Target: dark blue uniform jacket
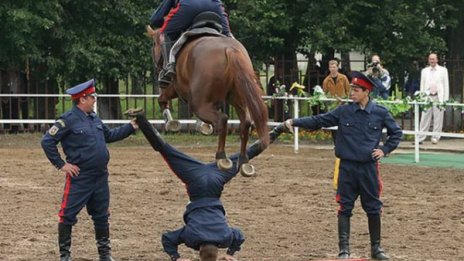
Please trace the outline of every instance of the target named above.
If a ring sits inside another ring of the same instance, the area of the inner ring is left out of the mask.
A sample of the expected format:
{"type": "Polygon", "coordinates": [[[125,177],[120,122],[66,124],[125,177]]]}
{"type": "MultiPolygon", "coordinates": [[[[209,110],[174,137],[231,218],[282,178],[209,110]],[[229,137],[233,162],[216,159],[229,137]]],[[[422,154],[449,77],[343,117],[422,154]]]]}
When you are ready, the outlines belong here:
{"type": "Polygon", "coordinates": [[[77,165],[80,169],[80,173],[87,172],[97,172],[106,171],[110,156],[106,144],[112,142],[124,139],[135,131],[130,123],[117,128],[111,129],[104,125],[100,118],[94,112],[88,115],[77,107],[73,106],[71,110],[63,114],[55,123],[45,135],[41,143],[46,155],[50,161],[58,170],[64,166],[65,162],[61,157],[57,148],[57,145],[60,141],[66,157],[66,162],[77,165]]]}
{"type": "Polygon", "coordinates": [[[379,144],[382,134],[382,129],[386,127],[388,139],[381,148],[385,155],[396,149],[402,137],[402,131],[386,108],[377,104],[373,101],[369,101],[365,109],[361,109],[358,103],[351,103],[340,106],[333,110],[324,114],[296,119],[293,120],[293,126],[314,130],[326,127],[338,126],[338,130],[335,145],[335,155],[341,159],[362,162],[369,162],[374,161],[371,155],[374,149],[379,148],[379,144]]]}
{"type": "Polygon", "coordinates": [[[179,8],[172,14],[179,17],[174,18],[170,18],[169,23],[173,24],[166,28],[166,33],[178,33],[187,29],[191,24],[195,16],[205,11],[212,11],[218,14],[221,18],[221,23],[224,35],[229,35],[229,25],[228,16],[220,0],[164,0],[159,7],[155,10],[150,19],[150,24],[156,27],[162,27],[165,22],[165,16],[169,14],[172,9],[179,8]]]}

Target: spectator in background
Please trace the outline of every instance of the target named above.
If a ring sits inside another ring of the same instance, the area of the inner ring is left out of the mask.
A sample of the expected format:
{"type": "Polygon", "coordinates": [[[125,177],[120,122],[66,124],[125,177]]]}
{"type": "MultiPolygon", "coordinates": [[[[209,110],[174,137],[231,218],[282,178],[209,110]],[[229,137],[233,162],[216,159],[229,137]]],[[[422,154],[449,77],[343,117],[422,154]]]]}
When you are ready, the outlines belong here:
{"type": "Polygon", "coordinates": [[[386,69],[381,65],[381,61],[379,55],[373,55],[371,59],[371,63],[370,63],[366,72],[367,76],[375,83],[374,89],[371,95],[372,98],[377,98],[379,97],[383,99],[388,99],[391,85],[391,78],[387,69],[386,69]]]}
{"type": "MultiPolygon", "coordinates": [[[[443,103],[449,99],[449,83],[448,72],[446,68],[438,65],[438,58],[436,53],[431,53],[428,58],[429,66],[421,70],[420,91],[427,94],[431,101],[443,103]]],[[[420,126],[420,131],[425,132],[429,130],[432,118],[433,116],[433,132],[441,132],[443,125],[444,109],[438,108],[435,104],[433,107],[423,111],[420,126]]],[[[433,135],[431,139],[432,144],[437,144],[440,138],[440,135],[433,135]]],[[[423,142],[426,138],[426,135],[419,135],[419,142],[423,142]]]]}
{"type": "MultiPolygon", "coordinates": [[[[272,96],[279,92],[282,85],[284,85],[284,75],[283,68],[280,66],[274,65],[274,75],[270,78],[266,89],[266,93],[268,96],[272,96]]],[[[285,100],[281,99],[270,99],[271,105],[269,108],[269,118],[273,118],[277,122],[281,122],[285,120],[288,116],[284,109],[284,104],[285,100]]],[[[286,86],[285,92],[288,87],[286,86]]]]}
{"type": "Polygon", "coordinates": [[[330,60],[328,64],[329,64],[329,74],[324,80],[322,86],[324,91],[328,97],[332,97],[347,98],[350,92],[350,85],[347,77],[343,74],[338,72],[338,61],[334,60],[330,60]]]}
{"type": "Polygon", "coordinates": [[[405,92],[408,96],[413,97],[415,92],[420,90],[420,68],[418,62],[415,60],[409,65],[408,69],[407,73],[408,73],[407,79],[405,83],[404,90],[405,92]]]}
{"type": "MultiPolygon", "coordinates": [[[[277,66],[274,66],[274,75],[270,77],[266,87],[266,95],[271,96],[273,96],[276,92],[276,88],[279,88],[282,83],[283,83],[282,70],[279,70],[277,66]]],[[[269,100],[270,104],[269,109],[269,118],[276,118],[276,117],[275,113],[277,100],[269,100]]]]}

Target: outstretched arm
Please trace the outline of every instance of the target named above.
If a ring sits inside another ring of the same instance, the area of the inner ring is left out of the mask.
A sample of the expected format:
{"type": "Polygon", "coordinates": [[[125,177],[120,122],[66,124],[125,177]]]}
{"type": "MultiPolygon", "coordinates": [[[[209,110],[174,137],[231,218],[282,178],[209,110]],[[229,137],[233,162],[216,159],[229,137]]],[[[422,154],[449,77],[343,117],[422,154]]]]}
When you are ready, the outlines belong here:
{"type": "Polygon", "coordinates": [[[236,228],[231,228],[232,232],[232,242],[230,246],[228,247],[227,252],[228,255],[233,256],[235,252],[240,251],[241,247],[245,240],[245,238],[243,234],[240,229],[236,228]]]}
{"type": "Polygon", "coordinates": [[[170,260],[172,261],[176,261],[180,258],[180,254],[178,252],[178,245],[179,245],[185,242],[182,238],[182,233],[184,229],[185,228],[182,228],[177,230],[165,233],[162,236],[162,243],[164,251],[170,256],[170,260]]]}

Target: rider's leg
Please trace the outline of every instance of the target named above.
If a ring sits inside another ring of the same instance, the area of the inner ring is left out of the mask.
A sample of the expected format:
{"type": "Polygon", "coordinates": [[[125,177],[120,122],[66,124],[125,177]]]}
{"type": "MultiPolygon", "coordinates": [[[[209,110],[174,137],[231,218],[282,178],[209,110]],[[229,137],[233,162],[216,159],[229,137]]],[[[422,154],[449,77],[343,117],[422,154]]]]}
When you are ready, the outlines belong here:
{"type": "Polygon", "coordinates": [[[163,57],[164,62],[163,63],[164,67],[162,71],[160,72],[159,79],[160,82],[166,84],[170,84],[175,74],[175,63],[174,61],[170,62],[170,53],[171,49],[175,42],[175,38],[168,34],[164,34],[164,40],[161,44],[162,55],[163,57]]]}

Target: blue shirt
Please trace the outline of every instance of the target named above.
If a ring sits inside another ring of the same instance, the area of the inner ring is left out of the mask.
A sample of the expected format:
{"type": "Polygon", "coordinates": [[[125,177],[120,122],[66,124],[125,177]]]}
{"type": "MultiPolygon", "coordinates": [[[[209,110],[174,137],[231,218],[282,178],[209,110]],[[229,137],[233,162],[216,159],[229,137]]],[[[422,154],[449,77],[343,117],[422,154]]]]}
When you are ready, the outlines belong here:
{"type": "MultiPolygon", "coordinates": [[[[228,16],[221,1],[219,0],[164,0],[159,7],[155,10],[150,18],[150,24],[156,27],[162,27],[165,22],[165,17],[169,14],[171,10],[175,8],[179,5],[188,10],[184,10],[192,15],[199,14],[200,7],[209,7],[210,11],[216,12],[221,18],[221,24],[223,28],[223,34],[228,36],[230,32],[229,25],[228,16]]],[[[194,17],[184,18],[189,25],[191,23],[194,17]]]]}
{"type": "Polygon", "coordinates": [[[396,122],[386,108],[370,100],[364,110],[360,108],[359,103],[351,103],[339,106],[334,110],[324,114],[296,119],[293,120],[293,126],[314,130],[326,127],[338,126],[338,130],[335,143],[335,155],[341,159],[362,162],[370,162],[374,161],[371,155],[374,149],[381,148],[385,155],[396,149],[402,137],[402,131],[396,122]],[[382,147],[379,146],[383,128],[387,128],[387,133],[388,139],[382,147]]]}
{"type": "Polygon", "coordinates": [[[107,165],[109,161],[109,153],[106,144],[112,142],[124,139],[135,131],[130,123],[117,128],[111,129],[104,125],[100,118],[94,113],[87,114],[74,105],[71,110],[63,114],[47,132],[44,136],[41,143],[43,149],[47,157],[50,161],[57,169],[61,169],[67,162],[78,166],[81,172],[90,171],[98,172],[107,170],[107,165]],[[57,146],[60,142],[66,157],[66,163],[60,156],[57,146]]]}

